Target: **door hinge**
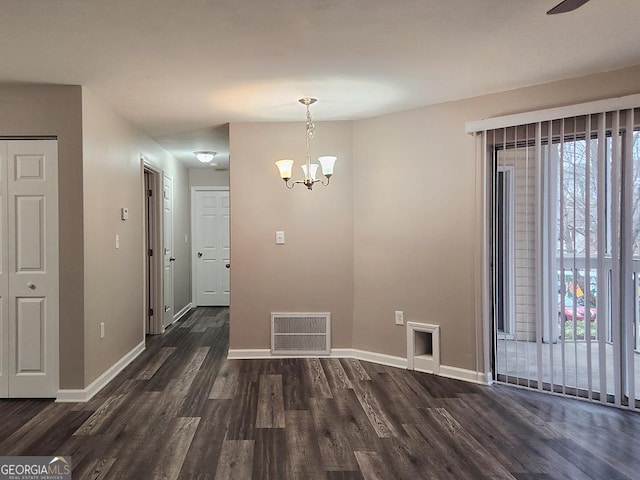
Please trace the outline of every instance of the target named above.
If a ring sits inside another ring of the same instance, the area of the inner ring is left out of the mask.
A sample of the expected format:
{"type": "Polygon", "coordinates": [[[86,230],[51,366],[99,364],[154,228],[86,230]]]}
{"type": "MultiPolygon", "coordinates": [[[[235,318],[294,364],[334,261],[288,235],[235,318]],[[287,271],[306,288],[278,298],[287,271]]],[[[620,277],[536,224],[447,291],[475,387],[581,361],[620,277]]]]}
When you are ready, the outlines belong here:
{"type": "Polygon", "coordinates": [[[148,311],[148,315],[149,317],[153,316],[154,312],[152,308],[151,307],[148,311]]]}
{"type": "Polygon", "coordinates": [[[153,190],[149,189],[151,190],[148,190],[148,196],[151,197],[153,196],[153,190]]]}
{"type": "Polygon", "coordinates": [[[153,256],[153,249],[149,249],[148,254],[148,256],[151,256],[149,257],[153,256]]]}

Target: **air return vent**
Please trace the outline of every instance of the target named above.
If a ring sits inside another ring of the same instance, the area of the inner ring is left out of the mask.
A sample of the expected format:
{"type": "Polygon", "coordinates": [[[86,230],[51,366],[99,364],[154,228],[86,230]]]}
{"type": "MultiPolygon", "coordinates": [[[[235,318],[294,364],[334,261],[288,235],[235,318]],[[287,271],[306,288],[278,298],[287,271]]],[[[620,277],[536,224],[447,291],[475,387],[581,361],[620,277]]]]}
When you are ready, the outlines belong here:
{"type": "Polygon", "coordinates": [[[330,342],[330,313],[271,313],[271,353],[281,355],[313,355],[330,354],[331,349],[330,342]]]}

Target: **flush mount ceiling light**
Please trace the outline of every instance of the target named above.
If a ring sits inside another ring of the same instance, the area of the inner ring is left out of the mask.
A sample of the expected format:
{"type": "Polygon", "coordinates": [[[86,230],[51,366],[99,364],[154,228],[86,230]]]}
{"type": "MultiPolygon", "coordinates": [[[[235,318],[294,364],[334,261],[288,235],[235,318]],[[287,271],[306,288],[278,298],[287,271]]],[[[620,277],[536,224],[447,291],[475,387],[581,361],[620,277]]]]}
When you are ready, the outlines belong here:
{"type": "Polygon", "coordinates": [[[315,133],[315,129],[310,112],[309,106],[317,101],[317,99],[305,97],[300,99],[299,102],[306,106],[306,151],[305,164],[301,165],[304,175],[304,180],[299,180],[288,183],[292,176],[292,169],[294,161],[290,159],[283,159],[275,162],[279,170],[281,178],[285,181],[287,188],[291,189],[297,184],[303,184],[311,191],[314,184],[320,182],[326,187],[329,183],[330,177],[332,176],[334,165],[337,159],[337,156],[322,156],[318,157],[322,172],[326,179],[326,183],[321,179],[316,178],[319,165],[315,163],[312,164],[310,158],[310,143],[315,133]]]}
{"type": "Polygon", "coordinates": [[[214,158],[217,153],[218,152],[206,151],[198,151],[194,152],[194,154],[199,161],[203,163],[210,163],[214,158]]]}

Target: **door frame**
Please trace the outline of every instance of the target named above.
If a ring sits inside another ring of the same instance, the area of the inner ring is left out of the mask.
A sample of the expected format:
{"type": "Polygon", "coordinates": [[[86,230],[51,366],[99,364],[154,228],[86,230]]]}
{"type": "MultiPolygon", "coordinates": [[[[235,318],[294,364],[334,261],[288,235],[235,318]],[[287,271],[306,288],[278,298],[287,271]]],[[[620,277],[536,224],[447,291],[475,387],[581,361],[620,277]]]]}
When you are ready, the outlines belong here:
{"type": "Polygon", "coordinates": [[[498,192],[496,186],[496,206],[499,199],[498,194],[503,202],[503,234],[504,246],[507,251],[507,255],[503,255],[503,286],[505,290],[503,294],[503,332],[498,332],[497,317],[494,322],[495,333],[499,339],[514,339],[516,334],[515,309],[516,274],[515,263],[515,206],[516,198],[515,193],[516,169],[515,165],[498,165],[496,171],[496,182],[499,176],[502,176],[503,184],[502,192],[498,192]]]}
{"type": "Polygon", "coordinates": [[[194,205],[196,192],[205,191],[225,191],[229,192],[230,190],[229,186],[192,186],[191,189],[190,199],[191,221],[191,279],[192,305],[197,306],[196,299],[197,286],[196,275],[196,261],[197,255],[195,243],[196,221],[195,210],[194,205]]]}
{"type": "MultiPolygon", "coordinates": [[[[149,212],[152,216],[153,237],[149,243],[149,247],[153,250],[151,266],[151,277],[147,280],[147,252],[145,248],[147,241],[142,241],[143,259],[142,271],[144,287],[143,291],[145,299],[149,293],[148,288],[152,289],[151,295],[152,303],[149,307],[155,312],[147,329],[147,320],[146,301],[143,301],[142,322],[143,332],[150,334],[160,334],[164,332],[162,321],[164,310],[163,273],[163,234],[163,207],[162,202],[163,196],[158,193],[162,191],[163,170],[141,154],[140,158],[141,168],[141,197],[143,212],[147,212],[147,194],[145,186],[145,172],[149,173],[153,192],[156,193],[152,202],[153,210],[149,212]]],[[[144,240],[147,235],[147,227],[145,219],[141,225],[144,240]]]]}

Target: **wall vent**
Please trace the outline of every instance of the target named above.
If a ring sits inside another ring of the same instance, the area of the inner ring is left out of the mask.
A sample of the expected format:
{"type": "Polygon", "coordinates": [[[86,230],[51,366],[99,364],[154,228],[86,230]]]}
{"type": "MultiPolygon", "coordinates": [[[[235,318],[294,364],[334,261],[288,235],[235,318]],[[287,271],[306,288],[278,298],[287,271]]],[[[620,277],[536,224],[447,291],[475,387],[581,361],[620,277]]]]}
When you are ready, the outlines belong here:
{"type": "Polygon", "coordinates": [[[271,353],[279,355],[322,355],[331,353],[330,330],[330,313],[271,313],[271,353]]]}

